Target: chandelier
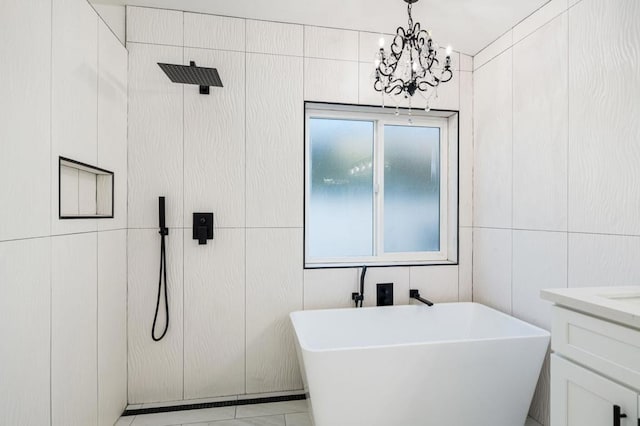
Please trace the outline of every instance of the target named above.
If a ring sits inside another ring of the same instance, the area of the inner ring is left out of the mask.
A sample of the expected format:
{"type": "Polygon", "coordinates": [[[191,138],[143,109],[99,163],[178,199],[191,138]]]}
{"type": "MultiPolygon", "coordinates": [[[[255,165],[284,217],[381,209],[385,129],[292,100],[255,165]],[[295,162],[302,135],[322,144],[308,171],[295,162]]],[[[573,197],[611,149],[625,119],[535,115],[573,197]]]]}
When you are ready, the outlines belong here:
{"type": "Polygon", "coordinates": [[[421,28],[420,23],[414,23],[412,16],[412,4],[419,0],[403,0],[407,3],[408,15],[408,28],[398,27],[388,52],[384,50],[385,39],[380,37],[380,47],[375,60],[375,76],[374,89],[383,95],[402,95],[410,99],[417,92],[428,101],[441,83],[445,83],[451,80],[453,76],[451,69],[451,46],[447,47],[444,65],[439,69],[440,63],[437,57],[438,53],[438,45],[432,40],[430,31],[421,28]],[[427,97],[422,92],[431,91],[427,97]]]}

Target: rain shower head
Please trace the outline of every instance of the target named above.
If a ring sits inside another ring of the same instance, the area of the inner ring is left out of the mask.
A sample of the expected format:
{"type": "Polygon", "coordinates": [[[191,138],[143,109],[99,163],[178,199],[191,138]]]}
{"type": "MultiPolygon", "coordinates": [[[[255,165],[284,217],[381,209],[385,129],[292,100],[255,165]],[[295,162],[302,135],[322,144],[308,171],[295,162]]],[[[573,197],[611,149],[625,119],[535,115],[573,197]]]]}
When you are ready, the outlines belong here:
{"type": "Polygon", "coordinates": [[[209,90],[210,86],[219,87],[223,87],[223,85],[219,75],[217,69],[213,68],[200,67],[196,66],[195,62],[191,61],[189,66],[161,63],[157,63],[173,83],[200,85],[200,94],[209,94],[209,90]]]}

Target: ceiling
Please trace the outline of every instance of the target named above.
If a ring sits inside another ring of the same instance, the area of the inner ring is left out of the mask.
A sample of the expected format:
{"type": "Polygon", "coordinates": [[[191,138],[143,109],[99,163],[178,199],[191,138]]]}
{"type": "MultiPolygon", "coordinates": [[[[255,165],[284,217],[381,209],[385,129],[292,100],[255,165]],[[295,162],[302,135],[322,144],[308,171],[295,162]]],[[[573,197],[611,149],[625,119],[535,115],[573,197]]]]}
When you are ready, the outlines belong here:
{"type": "MultiPolygon", "coordinates": [[[[97,3],[122,4],[172,9],[256,19],[385,33],[394,33],[399,25],[406,26],[406,3],[401,0],[202,0],[90,0],[97,3]]],[[[432,30],[434,39],[441,45],[452,45],[455,50],[471,55],[474,55],[520,21],[545,4],[549,0],[421,0],[413,6],[414,21],[420,22],[422,26],[432,30]]]]}

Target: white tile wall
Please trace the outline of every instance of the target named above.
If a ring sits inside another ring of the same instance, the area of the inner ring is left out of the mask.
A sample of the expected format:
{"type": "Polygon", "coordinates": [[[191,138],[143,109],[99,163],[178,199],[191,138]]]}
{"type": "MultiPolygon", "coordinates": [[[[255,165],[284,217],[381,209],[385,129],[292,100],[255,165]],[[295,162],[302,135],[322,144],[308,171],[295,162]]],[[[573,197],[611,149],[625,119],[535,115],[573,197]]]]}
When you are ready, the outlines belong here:
{"type": "Polygon", "coordinates": [[[62,426],[77,424],[88,425],[97,424],[98,417],[97,396],[97,328],[97,233],[78,234],[52,237],[51,312],[51,425],[62,426]]]}
{"type": "Polygon", "coordinates": [[[551,304],[540,299],[540,291],[549,288],[561,288],[567,286],[567,233],[554,232],[519,231],[514,229],[513,234],[513,315],[519,318],[551,331],[551,304]]]}
{"type": "MultiPolygon", "coordinates": [[[[184,118],[184,158],[176,166],[178,174],[175,178],[180,180],[179,170],[183,168],[184,184],[184,227],[192,227],[192,212],[214,212],[215,227],[243,227],[245,223],[245,198],[244,194],[245,174],[245,54],[238,52],[215,51],[200,49],[185,49],[185,64],[194,59],[198,65],[217,67],[225,88],[211,87],[211,95],[200,95],[197,85],[184,86],[184,114],[180,113],[176,118],[184,118]]],[[[179,137],[175,143],[181,142],[179,137]]]]}
{"type": "Polygon", "coordinates": [[[52,233],[84,232],[97,230],[96,220],[59,220],[56,213],[58,209],[58,155],[94,165],[97,161],[97,108],[98,56],[97,49],[98,17],[88,3],[75,0],[60,0],[53,3],[52,10],[52,63],[51,142],[51,191],[52,233]]]}
{"type": "Polygon", "coordinates": [[[0,84],[2,99],[0,103],[0,138],[3,142],[0,158],[0,181],[21,183],[0,185],[0,240],[49,235],[50,231],[50,186],[46,183],[50,178],[50,116],[51,2],[44,0],[25,2],[18,0],[3,0],[0,11],[3,21],[0,31],[0,51],[11,65],[3,69],[0,84]]]}
{"type": "Polygon", "coordinates": [[[303,36],[304,30],[302,25],[288,24],[274,22],[251,20],[246,20],[246,48],[247,52],[251,52],[278,55],[282,55],[303,56],[303,36]]]}
{"type": "Polygon", "coordinates": [[[512,220],[512,55],[510,49],[474,73],[474,189],[473,226],[494,227],[511,227],[512,220]]]}
{"type": "Polygon", "coordinates": [[[568,260],[569,276],[569,287],[607,286],[618,285],[640,285],[640,266],[636,260],[640,253],[640,236],[628,236],[585,234],[573,234],[569,235],[569,256],[568,260]]]}
{"type": "Polygon", "coordinates": [[[94,215],[97,211],[96,207],[97,199],[96,194],[97,186],[96,175],[85,171],[79,170],[78,173],[78,213],[82,215],[94,215]]]}
{"type": "Polygon", "coordinates": [[[376,54],[380,48],[379,42],[380,38],[384,38],[384,47],[387,51],[395,35],[381,33],[359,32],[359,53],[358,60],[368,64],[372,67],[376,58],[376,54]]]}
{"type": "Polygon", "coordinates": [[[358,104],[358,94],[359,64],[355,62],[323,59],[305,58],[304,63],[304,98],[308,101],[318,101],[358,104]]]}
{"type": "Polygon", "coordinates": [[[473,298],[473,229],[461,227],[459,231],[459,260],[458,275],[459,297],[459,302],[471,302],[473,298]]]}
{"type": "Polygon", "coordinates": [[[473,219],[473,167],[474,157],[473,146],[474,142],[473,137],[473,75],[469,72],[459,72],[460,113],[459,118],[459,164],[458,168],[459,172],[459,226],[471,226],[473,219]]]}
{"type": "MultiPolygon", "coordinates": [[[[154,342],[151,337],[158,287],[160,240],[157,230],[144,230],[128,229],[128,236],[128,368],[128,403],[137,403],[178,400],[183,398],[183,229],[170,229],[169,234],[166,238],[167,256],[167,276],[169,299],[170,326],[165,338],[159,342],[154,342]]],[[[156,335],[161,334],[165,322],[163,298],[160,308],[156,335]]]]}
{"type": "Polygon", "coordinates": [[[359,286],[360,268],[342,268],[338,269],[304,269],[304,310],[315,309],[347,308],[355,306],[350,296],[354,292],[359,292],[359,286]]]}
{"type": "Polygon", "coordinates": [[[475,71],[511,47],[513,43],[513,31],[509,30],[495,41],[474,56],[473,61],[474,71],[475,71]]]}
{"type": "Polygon", "coordinates": [[[288,316],[290,312],[303,309],[302,241],[303,237],[302,229],[264,229],[247,229],[246,240],[246,286],[247,290],[246,311],[247,328],[246,333],[247,348],[246,365],[246,392],[253,393],[272,391],[301,389],[302,385],[294,343],[293,330],[288,316]]]}
{"type": "Polygon", "coordinates": [[[511,315],[512,307],[512,289],[511,285],[512,269],[512,230],[506,229],[475,228],[473,232],[473,301],[493,307],[511,315]]]}
{"type": "Polygon", "coordinates": [[[0,389],[0,424],[9,425],[36,425],[49,424],[50,418],[49,404],[50,400],[50,281],[51,255],[49,237],[0,243],[0,331],[0,375],[2,382],[0,389]]]}
{"type": "Polygon", "coordinates": [[[182,227],[183,219],[182,199],[183,195],[183,87],[171,82],[155,62],[182,63],[183,59],[182,48],[166,46],[129,43],[129,108],[128,149],[128,226],[132,228],[154,228],[158,226],[158,196],[166,196],[167,226],[174,227],[182,227]]]}
{"type": "Polygon", "coordinates": [[[541,28],[518,44],[513,49],[513,227],[522,229],[567,230],[567,148],[568,126],[567,89],[567,15],[563,14],[541,28]]]}
{"type": "Polygon", "coordinates": [[[127,92],[128,52],[111,33],[106,25],[100,20],[98,39],[98,124],[98,150],[97,159],[100,167],[114,172],[114,218],[98,221],[98,230],[126,228],[127,222],[127,92]]]}
{"type": "Polygon", "coordinates": [[[303,227],[303,127],[304,117],[302,72],[303,68],[303,58],[286,58],[269,55],[247,54],[247,133],[246,173],[247,227],[303,227]]]}
{"type": "MultiPolygon", "coordinates": [[[[410,288],[419,290],[422,297],[427,299],[435,303],[458,302],[459,298],[458,291],[458,266],[425,266],[421,267],[410,267],[410,288]]],[[[414,304],[419,302],[412,301],[414,304]]]]}
{"type": "Polygon", "coordinates": [[[359,33],[355,31],[318,27],[304,26],[304,57],[354,61],[359,61],[359,33]]]}
{"type": "Polygon", "coordinates": [[[613,4],[605,0],[588,0],[575,5],[569,12],[569,145],[569,231],[635,235],[640,235],[640,225],[634,208],[640,203],[640,186],[631,183],[640,181],[640,168],[636,167],[640,159],[640,149],[638,145],[640,104],[637,100],[640,92],[640,81],[637,70],[637,51],[640,46],[640,32],[636,21],[640,18],[640,3],[633,0],[621,0],[613,4]],[[608,77],[614,68],[616,78],[608,77]]]}
{"type": "Polygon", "coordinates": [[[244,336],[245,326],[244,306],[245,302],[245,229],[216,229],[214,235],[214,240],[208,241],[207,245],[199,245],[197,241],[192,239],[192,234],[188,230],[184,236],[184,373],[184,398],[189,399],[223,395],[237,395],[245,392],[245,340],[244,336]]]}
{"type": "Polygon", "coordinates": [[[182,46],[183,42],[183,13],[179,11],[168,10],[127,6],[127,15],[126,20],[127,30],[126,34],[127,42],[154,43],[168,45],[182,46]]]}
{"type": "Polygon", "coordinates": [[[97,343],[98,355],[98,426],[112,426],[115,421],[122,413],[127,404],[127,253],[126,248],[127,236],[126,229],[98,233],[97,240],[97,276],[98,290],[97,321],[98,339],[97,343]]]}
{"type": "Polygon", "coordinates": [[[246,20],[242,19],[228,17],[191,13],[184,13],[184,46],[189,47],[243,51],[245,50],[245,24],[246,20]]]}
{"type": "MultiPolygon", "coordinates": [[[[546,4],[525,19],[513,28],[513,44],[517,43],[567,10],[568,4],[568,0],[551,0],[546,4]]],[[[547,50],[548,53],[551,50],[547,50]]]]}

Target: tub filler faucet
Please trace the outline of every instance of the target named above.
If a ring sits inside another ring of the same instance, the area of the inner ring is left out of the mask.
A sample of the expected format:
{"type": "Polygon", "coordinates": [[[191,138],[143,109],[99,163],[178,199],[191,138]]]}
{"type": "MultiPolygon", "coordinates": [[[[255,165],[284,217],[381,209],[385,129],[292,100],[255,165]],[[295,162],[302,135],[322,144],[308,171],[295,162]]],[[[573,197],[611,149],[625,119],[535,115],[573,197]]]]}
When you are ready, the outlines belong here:
{"type": "Polygon", "coordinates": [[[433,302],[430,301],[430,300],[422,298],[420,295],[419,290],[410,289],[410,298],[416,299],[417,300],[427,305],[428,306],[433,306],[433,302]]]}

